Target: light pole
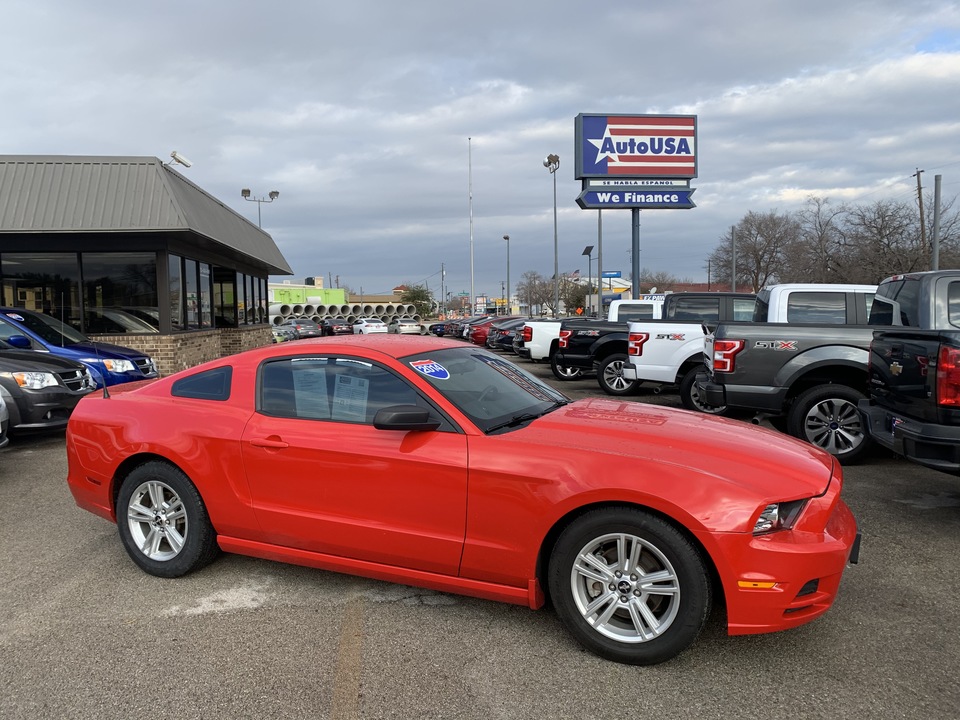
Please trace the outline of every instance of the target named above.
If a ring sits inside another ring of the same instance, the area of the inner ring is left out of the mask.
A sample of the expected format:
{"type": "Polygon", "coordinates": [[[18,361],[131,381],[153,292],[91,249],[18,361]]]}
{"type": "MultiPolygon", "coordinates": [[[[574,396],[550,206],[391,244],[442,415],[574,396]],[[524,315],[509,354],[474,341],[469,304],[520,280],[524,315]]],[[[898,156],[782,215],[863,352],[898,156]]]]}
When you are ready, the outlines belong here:
{"type": "Polygon", "coordinates": [[[246,188],[242,188],[241,194],[244,199],[248,201],[257,202],[258,206],[258,227],[262,228],[261,219],[261,203],[272,203],[279,196],[279,192],[275,190],[269,192],[268,198],[262,198],[252,197],[250,189],[246,188]]]}
{"type": "Polygon", "coordinates": [[[510,236],[506,234],[502,236],[506,243],[506,294],[507,310],[506,315],[510,315],[510,300],[511,296],[510,273],[510,236]]]}
{"type": "Polygon", "coordinates": [[[592,266],[591,264],[592,260],[592,251],[595,247],[592,245],[587,245],[581,254],[588,257],[588,285],[587,289],[588,313],[588,317],[591,313],[592,309],[592,305],[590,301],[590,292],[592,285],[592,272],[591,274],[592,266]]]}
{"type": "Polygon", "coordinates": [[[558,317],[559,307],[559,283],[558,250],[557,207],[557,196],[556,173],[560,164],[560,159],[558,155],[554,154],[549,154],[543,162],[543,164],[553,176],[553,205],[554,227],[554,317],[558,317]]]}

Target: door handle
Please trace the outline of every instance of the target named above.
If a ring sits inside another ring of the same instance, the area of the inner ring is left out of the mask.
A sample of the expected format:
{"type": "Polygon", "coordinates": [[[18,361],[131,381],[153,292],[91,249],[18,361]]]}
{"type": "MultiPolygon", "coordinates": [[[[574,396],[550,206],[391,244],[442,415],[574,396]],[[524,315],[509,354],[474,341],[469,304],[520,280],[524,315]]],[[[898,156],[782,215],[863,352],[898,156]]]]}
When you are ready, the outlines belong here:
{"type": "Polygon", "coordinates": [[[278,448],[280,449],[289,447],[289,444],[279,439],[266,438],[252,439],[250,443],[253,447],[274,448],[278,448]]]}

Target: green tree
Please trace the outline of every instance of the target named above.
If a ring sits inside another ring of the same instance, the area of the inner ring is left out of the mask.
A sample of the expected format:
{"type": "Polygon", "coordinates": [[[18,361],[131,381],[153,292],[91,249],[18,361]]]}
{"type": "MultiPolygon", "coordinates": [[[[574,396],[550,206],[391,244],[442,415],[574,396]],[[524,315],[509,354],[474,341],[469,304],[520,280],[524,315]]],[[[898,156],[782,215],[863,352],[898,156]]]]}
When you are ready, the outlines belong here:
{"type": "Polygon", "coordinates": [[[422,317],[427,317],[432,315],[435,304],[431,292],[423,285],[412,285],[404,283],[407,288],[401,295],[402,302],[415,305],[418,314],[422,317]]]}

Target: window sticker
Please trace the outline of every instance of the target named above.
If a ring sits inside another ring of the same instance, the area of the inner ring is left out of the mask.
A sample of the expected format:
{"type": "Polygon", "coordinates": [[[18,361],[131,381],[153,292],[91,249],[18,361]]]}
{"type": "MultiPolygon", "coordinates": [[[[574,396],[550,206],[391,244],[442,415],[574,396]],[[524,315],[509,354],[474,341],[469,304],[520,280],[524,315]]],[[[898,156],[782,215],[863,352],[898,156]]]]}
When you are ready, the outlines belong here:
{"type": "Polygon", "coordinates": [[[325,370],[321,368],[297,368],[293,375],[293,380],[295,392],[296,412],[298,417],[318,419],[330,419],[330,408],[327,391],[325,370]]]}
{"type": "Polygon", "coordinates": [[[435,380],[445,380],[450,378],[450,372],[442,365],[434,361],[429,360],[420,360],[409,363],[413,369],[435,380]]]}
{"type": "Polygon", "coordinates": [[[342,374],[335,378],[332,415],[334,420],[343,421],[365,421],[369,381],[363,378],[342,374]]]}

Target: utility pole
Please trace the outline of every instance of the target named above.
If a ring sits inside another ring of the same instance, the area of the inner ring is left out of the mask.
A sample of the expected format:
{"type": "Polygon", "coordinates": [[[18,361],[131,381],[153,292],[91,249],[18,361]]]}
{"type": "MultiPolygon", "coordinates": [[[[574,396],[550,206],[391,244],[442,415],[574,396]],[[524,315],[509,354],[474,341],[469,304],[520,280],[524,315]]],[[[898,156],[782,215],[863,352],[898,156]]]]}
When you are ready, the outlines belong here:
{"type": "Polygon", "coordinates": [[[917,178],[917,186],[919,209],[920,224],[921,238],[921,242],[924,254],[924,259],[926,267],[930,268],[930,252],[926,241],[925,230],[923,205],[921,180],[920,176],[923,170],[917,168],[916,173],[912,176],[917,178]]]}
{"type": "Polygon", "coordinates": [[[736,226],[731,226],[731,291],[736,293],[736,278],[737,274],[736,265],[736,226]]]}

